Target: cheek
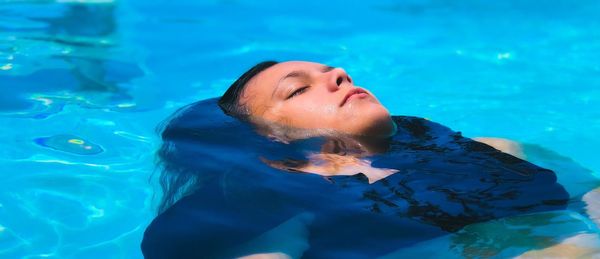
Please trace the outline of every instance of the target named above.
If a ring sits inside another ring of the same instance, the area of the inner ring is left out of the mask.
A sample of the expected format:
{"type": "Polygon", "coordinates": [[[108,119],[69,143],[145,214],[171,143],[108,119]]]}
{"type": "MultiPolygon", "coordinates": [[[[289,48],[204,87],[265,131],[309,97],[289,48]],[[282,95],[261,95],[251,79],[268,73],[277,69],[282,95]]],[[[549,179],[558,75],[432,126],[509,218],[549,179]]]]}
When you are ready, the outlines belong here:
{"type": "Polygon", "coordinates": [[[324,104],[315,100],[298,100],[298,102],[291,103],[284,105],[277,110],[279,117],[283,121],[288,122],[284,124],[294,126],[307,128],[322,127],[330,127],[330,123],[334,122],[337,117],[339,117],[337,105],[328,104],[324,104]]]}

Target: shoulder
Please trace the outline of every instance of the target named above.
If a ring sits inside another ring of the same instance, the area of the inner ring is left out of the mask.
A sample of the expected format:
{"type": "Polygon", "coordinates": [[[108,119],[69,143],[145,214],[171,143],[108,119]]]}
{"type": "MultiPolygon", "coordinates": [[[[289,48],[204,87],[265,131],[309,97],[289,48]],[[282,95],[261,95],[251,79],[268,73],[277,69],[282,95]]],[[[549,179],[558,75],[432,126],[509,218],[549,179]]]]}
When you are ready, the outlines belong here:
{"type": "Polygon", "coordinates": [[[490,137],[474,137],[473,140],[486,144],[502,152],[512,155],[521,159],[525,159],[526,157],[523,151],[522,145],[516,141],[504,138],[490,137]]]}
{"type": "Polygon", "coordinates": [[[401,133],[409,134],[415,137],[420,138],[438,138],[444,136],[448,136],[454,138],[462,138],[461,131],[455,131],[446,126],[436,122],[430,120],[425,118],[413,116],[392,116],[393,119],[397,126],[398,130],[398,134],[403,134],[401,133]]]}

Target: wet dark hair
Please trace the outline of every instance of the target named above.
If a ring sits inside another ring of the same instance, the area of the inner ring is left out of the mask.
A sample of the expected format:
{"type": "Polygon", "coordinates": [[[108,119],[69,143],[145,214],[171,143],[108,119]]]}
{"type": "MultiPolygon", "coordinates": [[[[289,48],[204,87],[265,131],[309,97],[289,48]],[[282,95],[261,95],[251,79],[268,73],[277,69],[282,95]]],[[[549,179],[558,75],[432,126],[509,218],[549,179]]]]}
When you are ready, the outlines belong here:
{"type": "Polygon", "coordinates": [[[240,97],[245,87],[250,80],[255,76],[261,72],[274,65],[279,63],[276,61],[264,61],[255,65],[239,77],[227,90],[219,100],[218,103],[219,107],[228,115],[238,118],[244,118],[248,116],[248,111],[247,107],[243,104],[239,103],[240,97]]]}
{"type": "Polygon", "coordinates": [[[222,187],[222,192],[230,192],[233,186],[246,182],[238,180],[241,177],[254,177],[258,175],[266,175],[270,171],[279,170],[266,165],[260,158],[271,161],[304,160],[304,154],[306,149],[316,152],[321,146],[320,142],[316,141],[311,142],[288,144],[271,140],[258,133],[253,125],[235,117],[227,115],[218,108],[218,98],[211,98],[193,103],[180,108],[158,126],[156,130],[160,137],[162,142],[156,153],[156,169],[150,178],[151,182],[156,181],[162,192],[160,197],[158,191],[152,199],[158,199],[157,209],[159,214],[165,211],[180,199],[210,185],[222,187]]]}
{"type": "MultiPolygon", "coordinates": [[[[198,101],[180,108],[156,127],[156,131],[161,135],[162,143],[156,154],[157,173],[159,173],[158,182],[162,190],[162,196],[158,205],[158,212],[162,213],[182,197],[188,195],[205,182],[217,177],[213,172],[218,172],[225,161],[220,161],[209,154],[214,150],[205,148],[201,145],[209,146],[215,142],[224,143],[239,146],[247,139],[255,138],[247,125],[237,121],[249,115],[245,106],[239,103],[239,99],[247,83],[255,76],[266,69],[278,63],[274,61],[264,61],[255,65],[239,77],[227,90],[221,97],[198,101]],[[209,157],[216,162],[207,162],[209,157]],[[222,112],[216,109],[217,105],[221,108],[222,112]]],[[[262,147],[266,144],[255,144],[262,147]]],[[[248,146],[252,146],[252,141],[248,146]]]]}

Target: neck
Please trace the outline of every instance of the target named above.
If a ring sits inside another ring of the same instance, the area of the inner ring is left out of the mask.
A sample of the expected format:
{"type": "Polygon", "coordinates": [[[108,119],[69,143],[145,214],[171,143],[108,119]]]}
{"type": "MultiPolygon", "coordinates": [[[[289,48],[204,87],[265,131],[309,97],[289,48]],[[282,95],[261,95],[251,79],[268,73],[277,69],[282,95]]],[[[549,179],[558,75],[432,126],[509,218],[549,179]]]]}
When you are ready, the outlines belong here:
{"type": "Polygon", "coordinates": [[[362,144],[366,152],[370,154],[377,154],[386,152],[389,148],[391,140],[391,136],[388,136],[384,137],[358,137],[357,141],[361,144],[362,144]]]}
{"type": "Polygon", "coordinates": [[[389,148],[391,137],[378,137],[356,136],[339,136],[327,138],[325,143],[322,147],[322,152],[357,156],[359,157],[382,153],[386,152],[389,148]]]}

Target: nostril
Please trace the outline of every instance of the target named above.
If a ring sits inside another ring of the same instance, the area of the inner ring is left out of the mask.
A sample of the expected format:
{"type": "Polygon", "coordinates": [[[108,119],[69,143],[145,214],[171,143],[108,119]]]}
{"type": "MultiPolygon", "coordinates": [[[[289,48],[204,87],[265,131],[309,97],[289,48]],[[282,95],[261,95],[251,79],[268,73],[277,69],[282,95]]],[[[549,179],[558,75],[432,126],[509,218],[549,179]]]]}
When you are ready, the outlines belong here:
{"type": "Polygon", "coordinates": [[[336,83],[339,87],[343,81],[343,78],[342,77],[338,77],[336,83]]]}
{"type": "Polygon", "coordinates": [[[347,80],[349,83],[352,83],[352,80],[348,75],[347,80]]]}

